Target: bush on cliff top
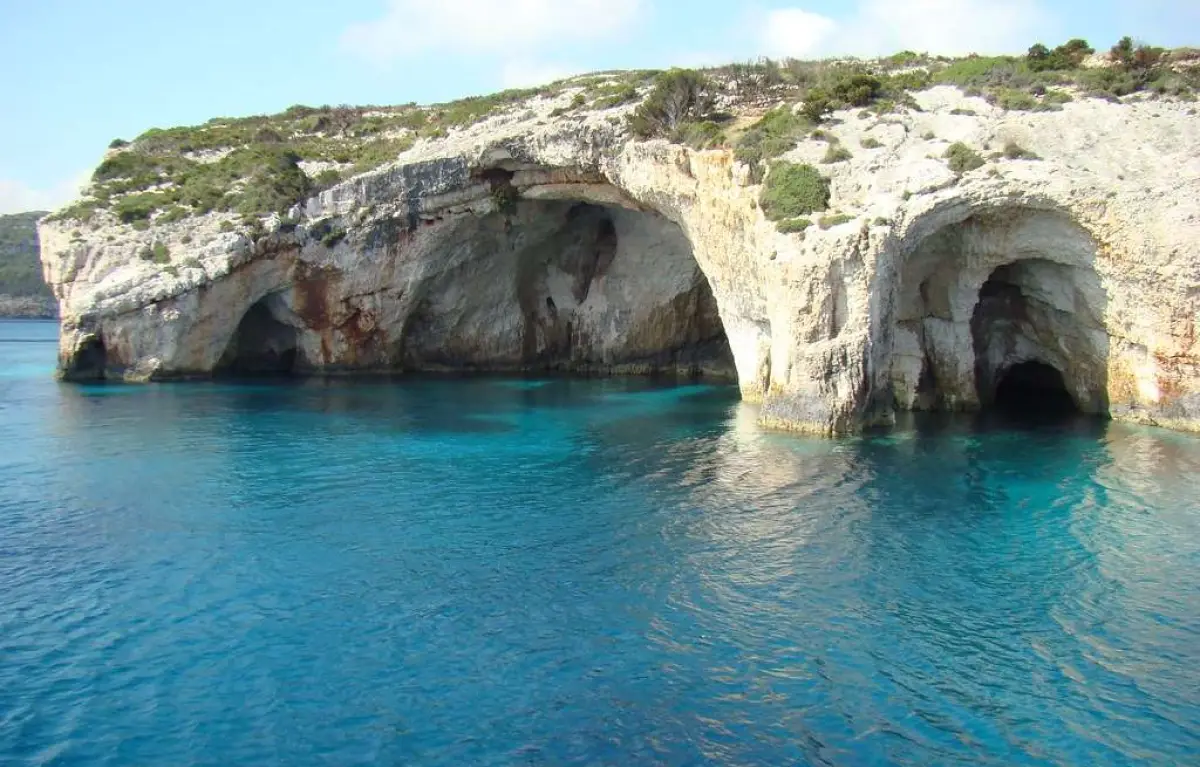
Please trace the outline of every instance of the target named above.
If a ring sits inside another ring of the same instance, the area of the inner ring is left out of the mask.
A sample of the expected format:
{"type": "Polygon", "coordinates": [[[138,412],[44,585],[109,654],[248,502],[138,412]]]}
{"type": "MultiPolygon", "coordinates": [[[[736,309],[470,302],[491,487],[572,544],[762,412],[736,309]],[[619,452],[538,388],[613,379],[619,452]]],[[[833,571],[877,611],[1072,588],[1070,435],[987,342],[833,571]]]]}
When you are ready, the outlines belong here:
{"type": "Polygon", "coordinates": [[[1070,98],[1063,88],[1079,87],[1092,96],[1114,99],[1139,92],[1191,99],[1200,88],[1200,67],[1190,66],[1194,51],[1169,52],[1124,38],[1108,51],[1113,67],[1084,68],[1083,61],[1093,50],[1086,40],[1074,39],[1052,49],[1038,42],[1023,56],[940,58],[909,51],[874,62],[766,60],[705,70],[608,72],[560,81],[540,88],[512,90],[424,107],[413,104],[386,107],[294,106],[279,114],[214,119],[197,126],[149,130],[131,142],[113,140],[110,153],[97,170],[87,197],[52,218],[86,220],[97,210],[112,209],[124,220],[140,226],[218,209],[262,214],[290,200],[391,161],[419,139],[434,139],[507,109],[529,109],[528,99],[583,89],[573,103],[577,109],[606,109],[636,102],[652,82],[650,92],[629,123],[633,132],[640,137],[658,136],[700,147],[718,146],[738,137],[738,127],[713,114],[718,95],[728,95],[743,106],[782,102],[737,140],[738,159],[751,165],[754,179],[762,179],[765,162],[791,149],[799,137],[836,108],[865,107],[859,117],[918,106],[909,92],[939,83],[955,85],[1008,110],[1054,110],[1070,98]],[[260,163],[253,155],[270,150],[294,153],[299,162],[317,162],[329,170],[306,185],[287,163],[260,163]]]}
{"type": "Polygon", "coordinates": [[[770,220],[777,221],[801,217],[807,214],[824,210],[828,207],[831,192],[829,182],[811,165],[778,161],[772,164],[760,195],[760,205],[766,217],[770,220]]]}
{"type": "Polygon", "coordinates": [[[695,70],[683,69],[672,69],[659,75],[655,80],[653,89],[646,99],[630,117],[630,130],[640,138],[664,137],[671,138],[679,136],[689,123],[705,121],[710,118],[715,103],[713,86],[707,77],[695,70]]]}
{"type": "Polygon", "coordinates": [[[980,154],[961,142],[956,142],[948,147],[944,155],[951,170],[957,174],[965,173],[983,166],[985,162],[980,154]]]}

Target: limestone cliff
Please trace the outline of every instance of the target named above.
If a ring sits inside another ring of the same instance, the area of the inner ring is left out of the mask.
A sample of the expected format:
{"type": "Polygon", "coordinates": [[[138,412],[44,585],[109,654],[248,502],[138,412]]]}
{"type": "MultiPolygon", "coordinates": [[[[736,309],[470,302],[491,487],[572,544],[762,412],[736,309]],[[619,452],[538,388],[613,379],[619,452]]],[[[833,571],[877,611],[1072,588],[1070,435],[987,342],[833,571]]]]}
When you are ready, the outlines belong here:
{"type": "Polygon", "coordinates": [[[563,114],[576,94],[569,88],[440,136],[423,137],[385,166],[354,175],[249,231],[230,213],[215,212],[139,230],[103,213],[88,227],[60,217],[42,225],[43,262],[62,311],[61,374],[70,379],[152,380],[264,371],[314,373],[459,369],[685,373],[733,376],[766,425],[823,434],[848,433],[907,409],[972,409],[988,406],[1008,376],[1033,361],[1054,369],[1077,407],[1121,419],[1200,431],[1200,120],[1193,105],[1174,100],[1107,101],[1080,97],[1054,111],[1011,111],[945,86],[916,91],[910,107],[885,114],[845,108],[826,119],[821,137],[798,141],[783,159],[816,165],[830,181],[829,213],[802,233],[785,234],[761,211],[759,175],[727,149],[699,150],[662,140],[635,140],[625,128],[629,105],[563,114]],[[987,158],[979,168],[952,170],[943,155],[958,142],[987,158]],[[852,155],[826,164],[832,139],[852,155]]]}

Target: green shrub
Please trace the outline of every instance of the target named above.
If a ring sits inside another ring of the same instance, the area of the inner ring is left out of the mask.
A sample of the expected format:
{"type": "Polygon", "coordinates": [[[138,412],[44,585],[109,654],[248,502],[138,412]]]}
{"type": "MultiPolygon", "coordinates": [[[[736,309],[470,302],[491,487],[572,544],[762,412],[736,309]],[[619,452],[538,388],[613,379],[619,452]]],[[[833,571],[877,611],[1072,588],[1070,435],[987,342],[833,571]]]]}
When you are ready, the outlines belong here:
{"type": "Polygon", "coordinates": [[[790,107],[782,106],[768,112],[745,133],[739,141],[735,153],[736,159],[751,166],[757,180],[761,179],[762,163],[779,156],[795,147],[799,139],[807,133],[812,123],[807,119],[793,113],[790,107]]]}
{"type": "Polygon", "coordinates": [[[596,109],[605,110],[610,109],[637,101],[640,97],[636,86],[629,83],[601,88],[597,93],[598,97],[591,107],[596,109]]]}
{"type": "Polygon", "coordinates": [[[1014,111],[1044,111],[1043,107],[1036,97],[1023,91],[1009,88],[1003,88],[989,95],[988,100],[1003,109],[1014,111]]]}
{"type": "Polygon", "coordinates": [[[283,212],[306,197],[311,192],[311,181],[298,166],[299,156],[290,150],[263,148],[246,150],[252,156],[246,159],[254,170],[242,191],[235,211],[247,216],[255,216],[273,212],[283,212]]]}
{"type": "Polygon", "coordinates": [[[1005,146],[1003,152],[1003,156],[1008,159],[1015,160],[1021,159],[1032,160],[1037,160],[1041,158],[1038,155],[1022,147],[1014,141],[1008,141],[1005,146]]]}
{"type": "Polygon", "coordinates": [[[189,215],[189,211],[185,208],[177,205],[173,205],[154,219],[154,223],[159,224],[173,223],[183,219],[189,215]]]}
{"type": "Polygon", "coordinates": [[[932,131],[925,131],[921,137],[923,140],[930,141],[936,139],[936,134],[932,131]]]}
{"type": "Polygon", "coordinates": [[[841,145],[836,143],[831,143],[828,148],[821,162],[825,164],[832,164],[846,161],[852,158],[851,152],[841,145]]]}
{"type": "Polygon", "coordinates": [[[776,221],[798,217],[827,209],[830,198],[830,183],[812,165],[799,165],[780,161],[772,164],[770,173],[767,177],[760,196],[760,205],[767,219],[776,221]]]}
{"type": "Polygon", "coordinates": [[[820,218],[818,224],[821,229],[825,230],[854,220],[854,217],[846,214],[838,214],[830,216],[824,216],[820,218]]]}
{"type": "Polygon", "coordinates": [[[709,149],[719,147],[725,144],[726,138],[720,126],[711,121],[685,123],[671,139],[676,142],[685,144],[699,150],[709,149]]]}
{"type": "Polygon", "coordinates": [[[1039,43],[1031,46],[1027,53],[1026,60],[1030,69],[1035,72],[1073,69],[1079,67],[1085,57],[1094,53],[1094,49],[1090,47],[1086,41],[1077,38],[1052,50],[1039,43]]]}
{"type": "Polygon", "coordinates": [[[1113,61],[1126,66],[1131,66],[1134,56],[1134,45],[1131,37],[1125,36],[1118,41],[1110,50],[1110,56],[1113,61]]]}
{"type": "Polygon", "coordinates": [[[974,116],[977,114],[974,110],[967,108],[955,108],[950,111],[950,115],[967,116],[974,116]]]}
{"type": "Polygon", "coordinates": [[[162,242],[155,241],[152,246],[148,246],[142,249],[138,254],[140,259],[146,261],[158,264],[166,264],[170,263],[170,253],[168,247],[162,242]]]}
{"type": "Polygon", "coordinates": [[[812,220],[805,218],[792,218],[779,221],[776,228],[782,233],[789,234],[803,232],[812,225],[812,220]]]}
{"type": "Polygon", "coordinates": [[[159,192],[147,192],[127,195],[118,200],[113,211],[122,223],[131,224],[137,221],[149,219],[152,214],[161,207],[170,202],[170,196],[159,192]]]}
{"type": "Polygon", "coordinates": [[[341,178],[340,172],[334,169],[331,168],[320,171],[315,177],[312,183],[314,192],[321,191],[330,188],[340,182],[341,178]]]}
{"type": "Polygon", "coordinates": [[[572,98],[571,107],[574,109],[579,109],[587,104],[587,100],[582,92],[577,94],[572,98]]]}
{"type": "Polygon", "coordinates": [[[231,232],[236,228],[232,221],[225,220],[220,223],[219,228],[218,226],[220,232],[224,233],[231,232]]]}
{"type": "Polygon", "coordinates": [[[983,166],[986,162],[977,152],[961,142],[955,142],[948,147],[944,155],[951,170],[959,175],[983,166]]]}
{"type": "Polygon", "coordinates": [[[641,138],[649,138],[657,136],[671,136],[684,124],[690,122],[703,122],[709,115],[714,105],[714,90],[708,79],[698,71],[683,69],[673,69],[659,75],[650,94],[629,119],[632,133],[641,138]]]}
{"type": "Polygon", "coordinates": [[[111,141],[109,145],[109,149],[118,149],[123,148],[129,145],[129,142],[120,138],[116,138],[111,141]]]}
{"type": "Polygon", "coordinates": [[[813,88],[806,94],[802,108],[802,114],[813,122],[819,122],[833,110],[832,100],[824,90],[817,88],[813,88]]]}
{"type": "Polygon", "coordinates": [[[843,104],[858,107],[867,106],[879,95],[883,87],[879,78],[873,75],[864,73],[850,73],[835,82],[832,89],[832,94],[835,99],[843,104]]]}
{"type": "Polygon", "coordinates": [[[879,140],[870,136],[868,136],[861,139],[860,144],[864,149],[877,149],[885,146],[879,140]]]}

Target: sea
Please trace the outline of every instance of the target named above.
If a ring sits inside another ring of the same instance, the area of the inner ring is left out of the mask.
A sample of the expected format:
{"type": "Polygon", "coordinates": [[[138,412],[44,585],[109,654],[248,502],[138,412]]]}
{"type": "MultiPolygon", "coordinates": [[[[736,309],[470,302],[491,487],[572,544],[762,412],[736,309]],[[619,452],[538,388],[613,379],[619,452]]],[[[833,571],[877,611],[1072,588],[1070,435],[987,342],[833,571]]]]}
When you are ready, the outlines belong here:
{"type": "Polygon", "coordinates": [[[966,417],[910,422],[886,432],[829,441],[764,431],[732,387],[618,379],[426,378],[130,385],[56,383],[56,325],[0,320],[0,765],[1200,765],[1200,437],[1091,419],[1016,428],[966,417]]]}

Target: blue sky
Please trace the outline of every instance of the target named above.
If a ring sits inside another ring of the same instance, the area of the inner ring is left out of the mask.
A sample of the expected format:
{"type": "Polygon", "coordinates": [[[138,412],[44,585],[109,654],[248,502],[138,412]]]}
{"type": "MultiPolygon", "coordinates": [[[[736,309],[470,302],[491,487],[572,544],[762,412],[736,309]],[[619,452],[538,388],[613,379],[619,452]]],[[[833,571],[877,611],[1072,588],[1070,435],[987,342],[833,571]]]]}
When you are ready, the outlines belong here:
{"type": "Polygon", "coordinates": [[[5,72],[4,107],[0,115],[0,213],[58,205],[72,197],[113,137],[130,138],[149,128],[201,122],[215,116],[275,112],[293,104],[430,102],[547,80],[569,73],[599,69],[709,64],[768,55],[882,54],[905,48],[941,53],[1024,51],[1033,41],[1055,43],[1077,35],[1105,48],[1125,33],[1158,45],[1200,45],[1200,0],[806,0],[746,2],[703,0],[210,0],[200,3],[153,0],[0,0],[0,71],[5,72]]]}

